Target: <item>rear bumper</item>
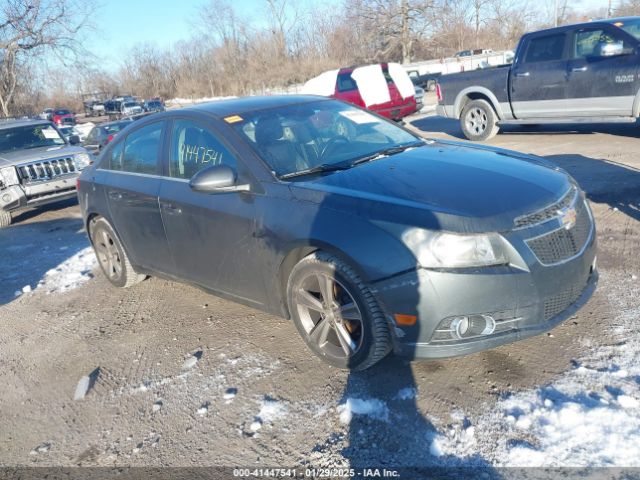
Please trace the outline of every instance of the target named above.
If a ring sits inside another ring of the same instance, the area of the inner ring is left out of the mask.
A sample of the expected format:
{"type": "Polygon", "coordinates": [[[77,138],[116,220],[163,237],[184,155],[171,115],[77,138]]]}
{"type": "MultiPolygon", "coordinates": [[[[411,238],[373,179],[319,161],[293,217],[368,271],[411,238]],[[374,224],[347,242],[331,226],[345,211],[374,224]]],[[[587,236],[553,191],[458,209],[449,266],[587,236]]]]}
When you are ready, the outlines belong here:
{"type": "Polygon", "coordinates": [[[51,181],[38,183],[26,187],[19,185],[11,186],[0,191],[0,210],[12,212],[44,205],[76,197],[76,180],[79,175],[75,174],[51,181]]]}
{"type": "Polygon", "coordinates": [[[418,269],[375,283],[373,289],[391,327],[395,354],[414,358],[442,358],[466,355],[547,332],[572,315],[586,303],[594,292],[597,282],[595,233],[580,256],[562,264],[546,267],[532,260],[527,262],[529,271],[507,266],[462,271],[418,269]],[[495,319],[495,333],[466,339],[454,338],[454,334],[442,333],[443,322],[457,317],[485,315],[495,319]],[[400,325],[394,320],[396,314],[417,316],[417,322],[412,326],[400,325]]]}

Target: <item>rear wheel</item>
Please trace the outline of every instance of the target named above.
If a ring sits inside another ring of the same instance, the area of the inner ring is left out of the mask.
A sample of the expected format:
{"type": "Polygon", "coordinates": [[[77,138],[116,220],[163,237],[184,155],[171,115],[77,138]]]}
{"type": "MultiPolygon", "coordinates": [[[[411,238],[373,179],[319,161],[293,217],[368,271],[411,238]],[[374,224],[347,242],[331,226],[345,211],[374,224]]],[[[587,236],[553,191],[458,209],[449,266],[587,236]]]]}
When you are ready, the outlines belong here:
{"type": "Polygon", "coordinates": [[[134,285],[144,280],[147,276],[136,273],[131,264],[115,232],[106,219],[98,217],[90,222],[90,235],[95,253],[101,268],[110,283],[117,287],[122,287],[126,288],[134,285]]]}
{"type": "Polygon", "coordinates": [[[10,212],[2,210],[0,210],[0,228],[4,228],[9,226],[12,222],[12,216],[10,212]]]}
{"type": "Polygon", "coordinates": [[[497,123],[497,116],[491,105],[486,101],[481,99],[468,102],[463,109],[460,118],[461,128],[466,138],[472,141],[482,141],[487,140],[495,136],[499,130],[497,123]]]}
{"type": "Polygon", "coordinates": [[[355,370],[365,370],[386,356],[391,348],[389,328],[383,314],[371,292],[351,267],[331,255],[321,252],[316,252],[300,261],[293,269],[290,275],[287,288],[287,300],[290,313],[299,332],[311,350],[326,362],[336,367],[355,370]]]}

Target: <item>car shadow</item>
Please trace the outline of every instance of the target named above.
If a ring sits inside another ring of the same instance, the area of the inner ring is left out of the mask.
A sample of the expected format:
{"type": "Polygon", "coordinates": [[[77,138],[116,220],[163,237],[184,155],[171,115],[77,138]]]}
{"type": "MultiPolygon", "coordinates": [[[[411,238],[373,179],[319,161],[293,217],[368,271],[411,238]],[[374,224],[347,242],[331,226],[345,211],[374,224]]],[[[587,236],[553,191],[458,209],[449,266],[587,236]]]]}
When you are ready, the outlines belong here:
{"type": "MultiPolygon", "coordinates": [[[[609,124],[564,124],[542,125],[507,125],[501,126],[499,135],[509,136],[514,135],[568,135],[573,134],[586,135],[599,133],[632,138],[640,138],[640,132],[637,123],[624,123],[620,124],[613,123],[609,124]]],[[[466,140],[460,128],[459,120],[434,115],[417,119],[408,123],[414,128],[427,135],[431,133],[442,133],[462,140],[466,140]]]]}
{"type": "Polygon", "coordinates": [[[12,224],[18,224],[34,218],[46,212],[54,212],[78,205],[78,201],[76,197],[35,208],[23,211],[12,216],[12,224]]]}
{"type": "Polygon", "coordinates": [[[11,302],[16,296],[16,292],[22,292],[24,287],[35,289],[40,281],[44,278],[49,270],[53,269],[89,245],[81,218],[67,218],[58,219],[14,225],[0,230],[0,282],[2,286],[0,290],[0,305],[11,302]]]}
{"type": "Polygon", "coordinates": [[[606,203],[613,209],[617,209],[635,220],[640,220],[640,169],[605,159],[596,159],[577,154],[560,154],[543,157],[565,170],[575,179],[591,201],[598,203],[606,203]]]}
{"type": "MultiPolygon", "coordinates": [[[[410,360],[392,355],[368,370],[350,373],[340,402],[341,406],[352,405],[357,408],[357,402],[369,402],[360,411],[371,409],[374,413],[353,415],[349,423],[345,448],[341,451],[343,458],[348,460],[349,466],[359,472],[372,467],[397,471],[400,478],[420,479],[424,478],[497,479],[501,477],[488,461],[478,454],[460,457],[444,452],[438,430],[420,407],[417,400],[426,393],[417,384],[410,360]]],[[[462,428],[471,426],[463,423],[462,428]]]]}

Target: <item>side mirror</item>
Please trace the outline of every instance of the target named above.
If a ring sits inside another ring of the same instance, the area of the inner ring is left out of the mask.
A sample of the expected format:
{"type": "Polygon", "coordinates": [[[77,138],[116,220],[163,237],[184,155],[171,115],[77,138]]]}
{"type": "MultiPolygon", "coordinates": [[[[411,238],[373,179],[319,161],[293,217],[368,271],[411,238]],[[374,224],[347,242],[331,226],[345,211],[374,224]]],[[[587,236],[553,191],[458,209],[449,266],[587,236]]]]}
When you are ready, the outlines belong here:
{"type": "Polygon", "coordinates": [[[69,141],[70,145],[79,145],[80,143],[80,137],[77,135],[72,135],[69,137],[69,141]]]}
{"type": "Polygon", "coordinates": [[[216,193],[240,191],[250,191],[250,184],[236,185],[236,172],[230,167],[226,165],[214,165],[201,170],[190,179],[189,184],[192,190],[199,192],[212,193],[216,193]]]}
{"type": "Polygon", "coordinates": [[[599,56],[604,57],[609,57],[622,55],[624,52],[624,44],[620,41],[621,42],[605,43],[600,43],[598,49],[599,56]]]}

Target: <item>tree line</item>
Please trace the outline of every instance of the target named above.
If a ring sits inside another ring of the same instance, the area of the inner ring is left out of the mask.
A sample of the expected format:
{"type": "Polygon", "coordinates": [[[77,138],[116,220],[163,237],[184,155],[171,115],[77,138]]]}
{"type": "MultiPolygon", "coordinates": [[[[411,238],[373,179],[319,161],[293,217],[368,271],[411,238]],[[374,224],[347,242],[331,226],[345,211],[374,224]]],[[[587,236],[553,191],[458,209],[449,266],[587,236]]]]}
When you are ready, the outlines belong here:
{"type": "Polygon", "coordinates": [[[301,83],[327,69],[381,61],[409,62],[450,56],[459,50],[482,48],[497,50],[514,49],[520,36],[525,32],[539,28],[612,15],[640,14],[640,0],[620,0],[612,7],[604,1],[600,10],[586,12],[574,10],[568,0],[533,2],[526,0],[343,0],[335,5],[320,2],[304,7],[294,0],[257,0],[256,12],[250,16],[241,14],[230,0],[203,0],[198,13],[197,34],[164,49],[151,42],[134,45],[115,69],[105,70],[95,56],[81,47],[85,38],[99,34],[89,19],[97,7],[93,0],[4,0],[0,13],[0,116],[34,113],[45,105],[80,108],[81,93],[133,94],[146,98],[195,98],[275,92],[292,85],[301,83]]]}

